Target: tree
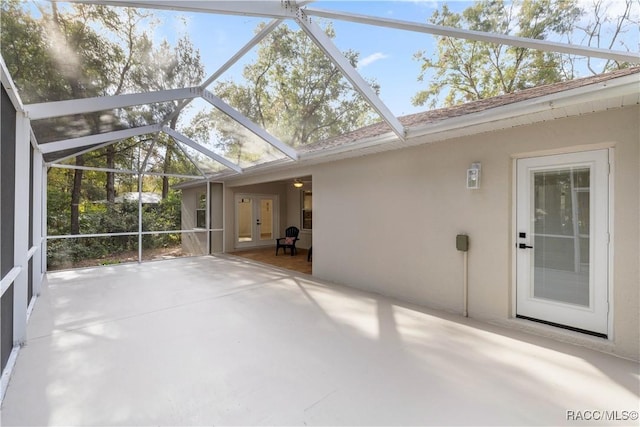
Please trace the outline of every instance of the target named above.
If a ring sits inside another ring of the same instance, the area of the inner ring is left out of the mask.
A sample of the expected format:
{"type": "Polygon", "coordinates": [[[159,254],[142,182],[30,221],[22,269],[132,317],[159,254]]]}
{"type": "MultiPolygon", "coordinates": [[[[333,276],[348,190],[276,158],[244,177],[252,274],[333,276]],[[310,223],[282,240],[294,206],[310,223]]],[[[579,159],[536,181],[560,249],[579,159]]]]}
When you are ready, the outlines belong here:
{"type": "MultiPolygon", "coordinates": [[[[623,50],[631,50],[623,36],[630,30],[637,34],[640,23],[640,0],[591,0],[589,7],[585,12],[590,18],[583,23],[578,23],[576,26],[582,35],[580,43],[592,47],[623,50]],[[617,13],[611,13],[613,8],[618,8],[617,13]]],[[[597,65],[592,58],[587,58],[587,68],[593,75],[630,66],[630,64],[611,60],[603,60],[597,65]]],[[[575,72],[577,58],[569,57],[566,62],[570,73],[575,72]]],[[[632,42],[638,43],[638,37],[631,37],[632,42]]],[[[632,47],[637,49],[637,45],[632,47]]]]}
{"type": "MultiPolygon", "coordinates": [[[[109,11],[103,7],[92,7],[84,5],[75,5],[72,13],[60,13],[56,2],[52,2],[50,15],[42,7],[43,22],[47,30],[50,49],[54,52],[53,61],[57,70],[64,78],[68,89],[66,95],[72,99],[105,95],[110,81],[110,70],[109,66],[118,60],[119,50],[113,43],[107,43],[91,27],[91,22],[97,16],[102,16],[109,11]]],[[[83,173],[83,169],[76,169],[71,197],[71,234],[80,234],[79,211],[83,173]]],[[[99,112],[86,115],[87,122],[90,126],[92,133],[99,133],[101,118],[99,112]]],[[[83,155],[77,155],[76,160],[76,166],[82,167],[85,163],[83,155]]]]}
{"type": "MultiPolygon", "coordinates": [[[[117,51],[119,55],[113,66],[115,79],[111,83],[116,88],[112,90],[112,95],[119,95],[132,86],[129,81],[129,75],[131,71],[141,64],[139,58],[151,49],[151,44],[146,33],[140,33],[136,30],[144,20],[150,17],[149,13],[142,12],[135,8],[126,8],[119,14],[107,9],[102,9],[111,13],[103,13],[98,15],[99,20],[105,28],[109,29],[119,40],[117,51]]],[[[123,143],[116,143],[108,146],[104,149],[106,160],[106,167],[113,170],[116,166],[116,157],[120,147],[123,143]]],[[[106,180],[106,199],[109,204],[113,204],[116,196],[115,174],[107,171],[106,180]]],[[[125,141],[124,146],[128,145],[130,141],[125,141]]]]}
{"type": "MultiPolygon", "coordinates": [[[[418,92],[413,99],[413,105],[448,106],[513,92],[527,88],[574,78],[578,73],[578,62],[583,59],[574,56],[476,41],[438,37],[437,52],[431,57],[425,52],[417,52],[414,58],[423,63],[418,81],[430,80],[427,89],[418,92]]],[[[445,5],[431,16],[430,23],[447,26],[510,35],[534,39],[549,39],[569,42],[583,34],[580,44],[596,47],[611,48],[622,41],[621,37],[632,23],[631,19],[634,1],[638,7],[637,0],[626,0],[621,13],[615,20],[606,11],[613,3],[609,0],[593,0],[593,6],[581,9],[577,0],[517,0],[510,2],[503,0],[482,0],[459,13],[453,12],[445,5]]],[[[585,67],[594,74],[630,65],[605,60],[598,70],[588,58],[585,67]]]]}
{"type": "Polygon", "coordinates": [[[63,77],[56,71],[46,41],[46,33],[44,27],[35,19],[23,11],[23,3],[19,0],[5,0],[0,3],[0,26],[2,30],[0,34],[0,46],[5,63],[15,82],[19,85],[21,97],[24,103],[45,102],[59,99],[59,94],[65,91],[65,85],[63,77]]]}
{"type": "MultiPolygon", "coordinates": [[[[561,58],[556,54],[523,48],[483,42],[440,37],[437,43],[437,53],[435,59],[429,58],[425,52],[416,53],[415,58],[423,62],[418,80],[431,79],[428,89],[418,92],[413,99],[414,105],[429,105],[433,107],[438,104],[451,105],[512,92],[535,85],[555,82],[561,79],[561,58]],[[428,75],[431,70],[436,70],[433,78],[428,75]]],[[[574,21],[581,14],[574,0],[524,0],[507,4],[504,0],[483,0],[459,13],[452,12],[445,4],[441,11],[435,11],[430,19],[432,24],[546,40],[550,33],[565,34],[572,30],[574,21]]]]}
{"type": "MultiPolygon", "coordinates": [[[[132,81],[137,87],[144,91],[154,91],[195,86],[201,83],[204,78],[204,69],[199,52],[193,45],[189,37],[185,35],[179,39],[176,45],[172,47],[166,40],[156,49],[149,49],[145,51],[140,66],[133,72],[132,81]]],[[[163,167],[162,172],[167,173],[171,171],[173,161],[185,161],[181,154],[173,150],[169,137],[158,137],[157,143],[162,147],[163,167]]],[[[178,101],[149,105],[146,113],[154,122],[158,122],[169,116],[178,106],[178,101]]],[[[168,176],[163,176],[162,184],[162,198],[167,199],[169,192],[169,180],[168,176]]],[[[168,124],[171,129],[175,129],[180,116],[174,114],[168,124]]]]}
{"type": "MultiPolygon", "coordinates": [[[[151,14],[133,9],[80,4],[61,6],[54,2],[49,5],[36,3],[42,17],[34,18],[25,3],[17,0],[8,0],[1,3],[2,54],[25,103],[44,102],[188,86],[198,83],[204,76],[199,54],[187,38],[183,37],[175,48],[166,42],[156,48],[147,34],[147,26],[139,24],[144,20],[154,20],[151,14]]],[[[165,105],[94,113],[31,122],[41,143],[133,125],[143,125],[161,120],[173,106],[165,105]]],[[[67,170],[49,169],[50,180],[64,186],[53,198],[56,207],[48,212],[56,217],[57,229],[64,234],[79,234],[82,221],[80,207],[90,191],[95,192],[95,185],[85,188],[87,172],[81,169],[67,170]],[[62,221],[60,214],[60,201],[65,201],[67,221],[62,221]]],[[[73,160],[76,166],[91,166],[133,169],[131,146],[142,141],[143,136],[116,143],[106,148],[76,156],[73,160]]],[[[93,181],[102,183],[108,203],[113,204],[117,187],[113,173],[109,172],[93,181]]],[[[175,154],[176,167],[181,167],[186,160],[175,154]]],[[[160,157],[166,153],[156,148],[154,155],[160,157]]],[[[169,182],[165,179],[165,195],[168,191],[169,182]]]]}
{"type": "MultiPolygon", "coordinates": [[[[243,73],[246,83],[224,81],[217,84],[212,91],[237,109],[250,119],[291,146],[299,146],[340,134],[371,123],[374,118],[372,109],[351,87],[339,70],[313,42],[301,30],[295,31],[282,24],[260,44],[255,61],[245,67],[243,73]]],[[[252,160],[245,147],[246,139],[225,127],[218,112],[213,110],[210,114],[201,113],[195,117],[191,125],[193,133],[208,140],[214,124],[218,139],[218,147],[237,160],[252,160]]],[[[345,55],[354,67],[358,63],[358,53],[348,50],[345,55]]],[[[332,38],[336,35],[330,24],[324,30],[332,38]]]]}

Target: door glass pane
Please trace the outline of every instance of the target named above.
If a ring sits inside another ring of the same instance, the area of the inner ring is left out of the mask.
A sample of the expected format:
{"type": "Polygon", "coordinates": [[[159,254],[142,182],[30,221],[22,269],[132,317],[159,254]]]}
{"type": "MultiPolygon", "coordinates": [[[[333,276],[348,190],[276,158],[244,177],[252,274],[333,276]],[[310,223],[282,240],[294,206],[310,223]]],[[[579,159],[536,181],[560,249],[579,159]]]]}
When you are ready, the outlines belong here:
{"type": "Polygon", "coordinates": [[[590,194],[590,168],[566,168],[549,171],[533,172],[533,196],[534,200],[532,216],[534,223],[533,258],[534,297],[585,306],[590,306],[589,296],[590,194]]]}
{"type": "Polygon", "coordinates": [[[238,204],[237,208],[238,216],[238,242],[248,242],[253,240],[252,226],[253,222],[252,215],[253,204],[251,198],[242,198],[238,200],[238,204]]]}
{"type": "Polygon", "coordinates": [[[303,191],[303,199],[302,222],[302,228],[306,230],[312,230],[312,191],[303,191]]]}
{"type": "Polygon", "coordinates": [[[261,203],[260,206],[261,210],[260,215],[260,240],[273,240],[273,199],[261,199],[261,203]]]}

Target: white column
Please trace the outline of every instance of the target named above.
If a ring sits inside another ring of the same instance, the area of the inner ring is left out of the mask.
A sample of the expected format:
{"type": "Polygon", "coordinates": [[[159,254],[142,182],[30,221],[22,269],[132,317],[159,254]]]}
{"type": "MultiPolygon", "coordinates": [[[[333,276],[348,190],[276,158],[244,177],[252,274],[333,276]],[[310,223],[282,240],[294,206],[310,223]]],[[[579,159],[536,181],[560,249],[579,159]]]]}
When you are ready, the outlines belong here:
{"type": "MultiPolygon", "coordinates": [[[[142,196],[143,176],[142,169],[144,169],[144,164],[146,164],[146,159],[138,175],[138,222],[139,220],[138,229],[138,263],[142,263],[143,255],[143,234],[142,236],[143,228],[143,221],[142,200],[142,196]]],[[[147,158],[148,160],[149,155],[148,153],[147,158]]]]}
{"type": "Polygon", "coordinates": [[[15,207],[14,236],[14,266],[22,268],[14,283],[14,294],[13,331],[14,347],[24,344],[26,336],[28,281],[29,220],[29,194],[30,160],[30,121],[24,113],[17,112],[16,131],[15,176],[15,207]]]}
{"type": "Polygon", "coordinates": [[[227,228],[226,217],[226,186],[224,182],[222,182],[222,230],[223,228],[222,235],[222,252],[226,254],[226,232],[227,228]]]}
{"type": "Polygon", "coordinates": [[[48,190],[48,166],[43,164],[41,176],[41,185],[42,191],[41,198],[42,202],[41,209],[41,232],[42,236],[41,251],[40,255],[41,259],[41,271],[43,276],[47,271],[47,246],[48,224],[47,220],[48,216],[47,202],[48,190]]]}
{"type": "Polygon", "coordinates": [[[43,173],[43,156],[41,152],[36,150],[33,154],[33,167],[32,174],[33,190],[32,194],[33,198],[33,211],[32,215],[33,237],[33,241],[29,244],[38,248],[33,256],[32,260],[33,291],[34,295],[39,295],[41,287],[43,273],[41,252],[43,247],[42,243],[43,231],[43,224],[42,220],[43,210],[43,195],[44,189],[41,185],[43,181],[42,177],[43,173]]]}
{"type": "Polygon", "coordinates": [[[205,212],[206,216],[206,247],[206,254],[209,255],[211,254],[211,236],[212,238],[211,225],[211,184],[208,180],[206,183],[206,208],[205,212]]]}

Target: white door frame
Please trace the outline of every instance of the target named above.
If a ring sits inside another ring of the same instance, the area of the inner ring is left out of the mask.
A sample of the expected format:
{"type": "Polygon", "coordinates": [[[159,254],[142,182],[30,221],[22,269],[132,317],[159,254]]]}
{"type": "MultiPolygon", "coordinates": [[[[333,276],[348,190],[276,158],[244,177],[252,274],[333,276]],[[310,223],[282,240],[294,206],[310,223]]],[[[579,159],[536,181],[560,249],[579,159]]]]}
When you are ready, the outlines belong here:
{"type": "Polygon", "coordinates": [[[578,158],[584,153],[607,150],[608,159],[605,171],[599,173],[606,173],[608,183],[604,186],[608,199],[604,208],[606,215],[605,223],[608,230],[604,243],[607,247],[606,257],[601,255],[600,259],[604,258],[606,271],[604,275],[607,285],[604,291],[606,298],[604,302],[606,309],[606,329],[596,332],[606,335],[609,340],[613,339],[613,250],[613,199],[614,195],[613,188],[614,149],[607,146],[594,146],[592,150],[570,152],[564,151],[553,153],[546,152],[542,153],[527,153],[513,158],[512,179],[513,184],[512,193],[512,244],[512,293],[511,300],[513,317],[518,317],[518,278],[519,274],[518,267],[518,257],[521,256],[523,250],[517,247],[520,242],[518,226],[518,192],[519,188],[518,177],[518,161],[525,159],[551,159],[555,157],[563,157],[567,159],[574,155],[578,158]]]}
{"type": "Polygon", "coordinates": [[[275,246],[275,240],[279,235],[279,226],[280,222],[279,213],[279,196],[275,194],[241,193],[236,193],[234,196],[234,248],[240,249],[241,248],[247,249],[246,248],[270,246],[275,246]],[[254,236],[259,236],[259,230],[255,223],[255,213],[258,208],[261,199],[271,199],[273,202],[273,239],[270,239],[262,241],[254,236]],[[239,230],[238,211],[237,207],[238,203],[238,200],[244,198],[251,198],[254,203],[252,215],[252,224],[253,240],[246,242],[238,242],[239,238],[238,234],[239,230]]]}

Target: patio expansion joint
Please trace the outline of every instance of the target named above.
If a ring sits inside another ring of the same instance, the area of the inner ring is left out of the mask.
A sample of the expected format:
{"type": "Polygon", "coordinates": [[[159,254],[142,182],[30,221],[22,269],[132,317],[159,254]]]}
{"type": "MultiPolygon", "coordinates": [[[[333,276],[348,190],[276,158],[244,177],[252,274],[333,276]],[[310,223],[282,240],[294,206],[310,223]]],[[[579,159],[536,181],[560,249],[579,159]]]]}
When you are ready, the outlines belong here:
{"type": "Polygon", "coordinates": [[[307,407],[304,410],[305,413],[313,408],[326,399],[340,390],[340,388],[336,388],[323,396],[307,407]]]}

